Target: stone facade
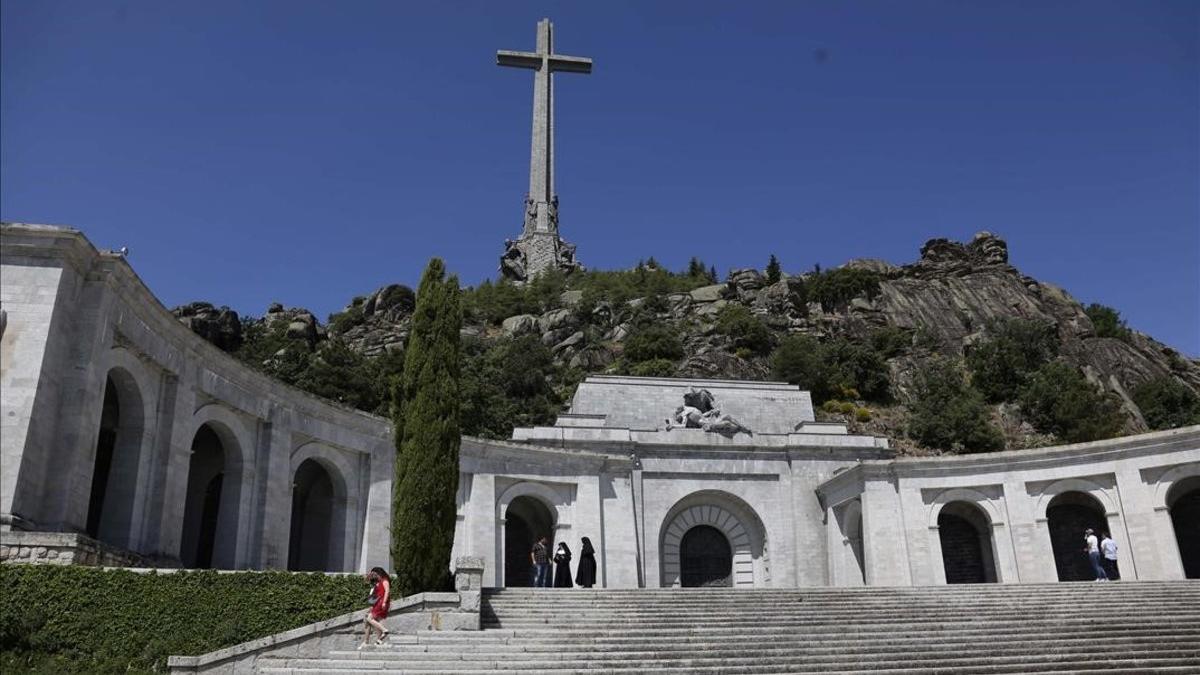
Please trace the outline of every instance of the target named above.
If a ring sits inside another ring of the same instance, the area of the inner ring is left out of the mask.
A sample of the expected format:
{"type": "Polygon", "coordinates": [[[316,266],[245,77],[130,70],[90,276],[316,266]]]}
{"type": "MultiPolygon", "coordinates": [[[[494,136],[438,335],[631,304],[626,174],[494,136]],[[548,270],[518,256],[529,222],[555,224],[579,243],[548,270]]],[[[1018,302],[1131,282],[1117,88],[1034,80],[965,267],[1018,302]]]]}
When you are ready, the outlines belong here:
{"type": "MultiPolygon", "coordinates": [[[[1200,577],[1200,553],[1192,540],[1175,534],[1200,522],[1200,426],[1094,443],[983,455],[897,459],[885,438],[849,434],[844,425],[815,422],[810,394],[780,382],[592,376],[579,386],[570,408],[552,426],[516,429],[508,442],[463,438],[454,555],[470,557],[482,572],[461,591],[462,603],[478,602],[478,588],[529,584],[528,548],[537,533],[568,543],[578,556],[582,536],[596,546],[597,586],[615,588],[715,585],[768,587],[942,584],[951,581],[1035,582],[1079,578],[1079,538],[1084,525],[1111,532],[1122,548],[1122,576],[1137,579],[1200,577]]],[[[0,252],[0,551],[8,561],[252,569],[281,568],[351,571],[387,564],[393,449],[388,421],[319,399],[265,377],[207,343],[160,305],[120,255],[96,250],[74,229],[4,224],[0,252]]]]}

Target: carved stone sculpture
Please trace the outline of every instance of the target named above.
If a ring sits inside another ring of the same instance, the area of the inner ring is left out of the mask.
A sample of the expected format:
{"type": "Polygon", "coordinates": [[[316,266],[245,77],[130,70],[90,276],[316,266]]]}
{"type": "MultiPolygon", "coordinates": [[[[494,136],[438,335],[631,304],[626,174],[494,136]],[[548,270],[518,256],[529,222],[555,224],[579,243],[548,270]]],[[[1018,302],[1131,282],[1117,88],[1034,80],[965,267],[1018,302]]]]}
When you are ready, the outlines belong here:
{"type": "Polygon", "coordinates": [[[667,422],[666,429],[669,431],[676,428],[698,428],[708,432],[714,432],[729,436],[741,432],[752,434],[751,430],[729,415],[723,413],[716,404],[713,395],[708,390],[691,388],[684,396],[684,405],[677,407],[667,422]]]}

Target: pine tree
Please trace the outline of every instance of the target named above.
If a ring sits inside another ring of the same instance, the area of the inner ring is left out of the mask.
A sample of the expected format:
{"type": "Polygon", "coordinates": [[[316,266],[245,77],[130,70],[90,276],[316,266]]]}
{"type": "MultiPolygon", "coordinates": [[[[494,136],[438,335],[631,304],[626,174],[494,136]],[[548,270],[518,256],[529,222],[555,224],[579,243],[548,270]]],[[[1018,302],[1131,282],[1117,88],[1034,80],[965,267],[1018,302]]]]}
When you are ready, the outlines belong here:
{"type": "Polygon", "coordinates": [[[718,283],[718,278],[717,271],[715,265],[710,267],[708,275],[709,275],[710,284],[714,284],[718,283]]]}
{"type": "Polygon", "coordinates": [[[771,254],[766,269],[767,284],[774,284],[781,280],[781,269],[779,261],[774,254],[771,254]]]}
{"type": "Polygon", "coordinates": [[[686,274],[688,277],[695,278],[701,278],[706,276],[706,271],[702,261],[698,258],[693,256],[690,260],[686,274]]]}
{"type": "Polygon", "coordinates": [[[395,570],[394,597],[441,589],[447,584],[456,520],[460,438],[460,334],[462,316],[457,277],[445,278],[444,262],[433,257],[422,276],[406,350],[403,375],[397,396],[397,453],[393,486],[392,540],[391,558],[395,570]]]}

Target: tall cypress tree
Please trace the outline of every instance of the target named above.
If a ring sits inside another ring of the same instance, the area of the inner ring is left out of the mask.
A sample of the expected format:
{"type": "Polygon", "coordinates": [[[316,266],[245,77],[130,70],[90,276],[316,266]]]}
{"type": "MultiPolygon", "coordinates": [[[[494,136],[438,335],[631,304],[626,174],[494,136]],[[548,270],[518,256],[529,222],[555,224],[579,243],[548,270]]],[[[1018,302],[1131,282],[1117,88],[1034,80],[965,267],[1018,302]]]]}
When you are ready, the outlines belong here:
{"type": "Polygon", "coordinates": [[[434,257],[428,264],[420,284],[405,355],[404,372],[394,408],[397,419],[397,452],[393,484],[391,550],[396,598],[418,592],[440,590],[446,584],[455,529],[459,470],[460,428],[459,398],[461,309],[457,276],[445,277],[444,262],[434,257]]]}

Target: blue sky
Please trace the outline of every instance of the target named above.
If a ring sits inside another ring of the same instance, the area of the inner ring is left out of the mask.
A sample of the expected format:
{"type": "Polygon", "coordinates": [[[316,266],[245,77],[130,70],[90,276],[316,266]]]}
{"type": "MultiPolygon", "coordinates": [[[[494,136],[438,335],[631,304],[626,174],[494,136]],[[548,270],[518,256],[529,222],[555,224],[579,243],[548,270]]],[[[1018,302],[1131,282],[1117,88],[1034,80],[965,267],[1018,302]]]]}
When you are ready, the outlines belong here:
{"type": "Polygon", "coordinates": [[[909,263],[925,239],[991,230],[1008,240],[1012,262],[1028,275],[1062,286],[1083,302],[1101,302],[1119,309],[1131,325],[1195,356],[1200,347],[1200,2],[602,2],[73,2],[5,0],[0,5],[0,218],[73,225],[100,247],[130,246],[132,265],[167,306],[200,298],[259,315],[271,301],[308,307],[322,316],[387,282],[415,284],[428,257],[438,254],[469,284],[494,275],[504,239],[519,234],[527,172],[532,75],[494,65],[496,49],[533,49],[537,19],[554,19],[558,52],[594,58],[593,75],[557,75],[558,184],[563,232],[589,267],[620,268],[652,255],[677,269],[695,254],[720,269],[763,265],[771,252],[792,272],[868,256],[909,263]]]}

